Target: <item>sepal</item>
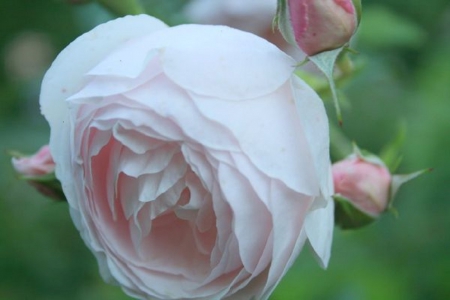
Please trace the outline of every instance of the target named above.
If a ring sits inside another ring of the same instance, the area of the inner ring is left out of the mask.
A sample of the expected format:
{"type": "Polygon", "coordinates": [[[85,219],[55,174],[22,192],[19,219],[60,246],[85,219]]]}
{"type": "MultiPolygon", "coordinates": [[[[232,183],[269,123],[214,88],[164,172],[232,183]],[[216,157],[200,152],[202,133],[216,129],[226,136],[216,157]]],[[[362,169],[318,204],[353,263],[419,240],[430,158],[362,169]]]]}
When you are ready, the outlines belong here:
{"type": "Polygon", "coordinates": [[[375,221],[377,218],[366,213],[357,208],[350,200],[340,195],[334,195],[333,197],[335,204],[335,225],[339,226],[342,229],[355,229],[363,227],[368,225],[375,221]]]}
{"type": "Polygon", "coordinates": [[[36,176],[19,176],[19,179],[26,181],[41,194],[44,196],[57,201],[67,201],[63,191],[60,181],[56,178],[55,173],[51,173],[46,175],[36,176]]]}

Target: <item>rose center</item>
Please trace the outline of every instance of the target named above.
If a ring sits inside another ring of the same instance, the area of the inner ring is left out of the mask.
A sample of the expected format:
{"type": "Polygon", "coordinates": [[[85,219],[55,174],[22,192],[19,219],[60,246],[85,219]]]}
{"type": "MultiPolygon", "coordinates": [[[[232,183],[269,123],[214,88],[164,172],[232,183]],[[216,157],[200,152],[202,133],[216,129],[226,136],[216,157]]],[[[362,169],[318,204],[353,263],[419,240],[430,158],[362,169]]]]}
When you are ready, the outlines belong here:
{"type": "Polygon", "coordinates": [[[90,169],[85,170],[85,176],[92,176],[92,186],[86,188],[86,192],[91,195],[91,205],[97,216],[95,222],[105,244],[110,245],[110,249],[122,249],[116,253],[125,253],[125,259],[134,265],[143,266],[150,272],[164,272],[198,281],[203,280],[211,269],[211,253],[215,244],[217,232],[215,224],[216,218],[213,210],[210,192],[204,187],[201,181],[186,162],[178,143],[155,140],[146,136],[138,137],[147,140],[148,149],[141,154],[129,144],[122,143],[119,138],[113,136],[96,155],[91,157],[90,169]]]}

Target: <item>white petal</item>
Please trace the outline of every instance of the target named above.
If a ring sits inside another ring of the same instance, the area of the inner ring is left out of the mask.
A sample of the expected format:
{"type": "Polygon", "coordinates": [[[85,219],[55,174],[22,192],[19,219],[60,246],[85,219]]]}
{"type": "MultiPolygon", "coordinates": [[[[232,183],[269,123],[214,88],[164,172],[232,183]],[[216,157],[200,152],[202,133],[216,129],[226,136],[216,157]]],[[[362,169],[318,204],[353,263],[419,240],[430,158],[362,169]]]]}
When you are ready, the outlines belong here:
{"type": "MultiPolygon", "coordinates": [[[[91,70],[85,74],[96,77],[100,76],[111,77],[119,77],[121,80],[134,79],[144,71],[148,65],[156,62],[155,59],[159,54],[157,49],[149,49],[147,45],[141,42],[146,39],[138,38],[140,39],[134,39],[123,44],[115,51],[110,54],[91,70]]],[[[142,74],[147,77],[152,76],[151,72],[147,74],[142,74]]],[[[157,64],[151,66],[155,68],[157,64]]]]}
{"type": "Polygon", "coordinates": [[[327,207],[316,209],[308,213],[308,214],[305,220],[305,230],[310,244],[321,267],[326,268],[328,264],[331,253],[331,249],[334,224],[334,203],[331,198],[326,199],[327,207]]]}
{"type": "Polygon", "coordinates": [[[190,24],[173,27],[152,34],[144,38],[131,41],[120,48],[88,73],[92,75],[103,75],[133,78],[143,71],[143,67],[153,58],[155,53],[159,53],[162,66],[166,75],[182,88],[203,95],[238,101],[250,99],[273,92],[289,78],[295,67],[295,61],[275,46],[267,41],[252,34],[222,26],[203,26],[190,24]]]}
{"type": "MultiPolygon", "coordinates": [[[[320,183],[321,194],[327,197],[332,195],[333,191],[330,165],[329,148],[329,135],[328,120],[323,103],[314,91],[304,82],[295,75],[292,80],[292,88],[295,98],[296,110],[299,115],[303,130],[308,142],[307,144],[312,154],[314,164],[316,169],[315,175],[320,183]]],[[[322,206],[327,205],[322,200],[322,206]]]]}
{"type": "Polygon", "coordinates": [[[243,177],[237,170],[230,167],[228,165],[222,164],[219,168],[218,172],[220,185],[224,195],[233,212],[233,231],[239,243],[239,252],[244,267],[249,273],[253,273],[262,255],[265,250],[265,246],[270,235],[272,227],[272,218],[266,206],[252,189],[246,178],[243,177]]]}
{"type": "Polygon", "coordinates": [[[271,184],[271,210],[273,218],[273,254],[270,269],[266,286],[264,290],[269,293],[276,285],[287,271],[299,254],[307,237],[303,232],[304,221],[313,201],[313,197],[299,194],[285,187],[283,183],[273,180],[271,184]]]}
{"type": "MultiPolygon", "coordinates": [[[[241,102],[224,101],[212,98],[208,98],[192,95],[195,104],[205,118],[213,120],[232,132],[240,145],[242,151],[255,166],[264,174],[269,177],[278,179],[296,191],[304,194],[318,196],[320,193],[318,180],[313,162],[315,153],[311,153],[302,125],[296,112],[293,97],[290,91],[290,87],[287,85],[268,96],[241,102]]],[[[309,101],[322,101],[316,96],[306,93],[298,95],[305,98],[310,97],[309,101]]]]}
{"type": "Polygon", "coordinates": [[[211,26],[185,25],[171,28],[169,32],[163,33],[167,39],[177,39],[164,49],[162,61],[166,75],[183,88],[198,94],[232,100],[240,101],[255,98],[273,92],[287,80],[294,70],[295,61],[283,52],[265,40],[254,35],[222,26],[211,26]],[[203,47],[198,47],[199,42],[203,47]],[[183,35],[187,38],[179,38],[183,35]]]}
{"type": "MultiPolygon", "coordinates": [[[[205,146],[215,149],[220,149],[234,151],[238,151],[239,147],[234,142],[228,130],[213,120],[206,118],[200,114],[190,98],[184,91],[164,76],[159,76],[146,84],[125,94],[125,96],[147,106],[151,112],[158,114],[166,123],[169,121],[177,125],[178,131],[185,134],[177,137],[178,140],[184,140],[185,142],[194,141],[200,143],[205,146]]],[[[161,135],[169,137],[174,135],[167,133],[168,129],[166,124],[160,121],[152,121],[147,117],[133,117],[138,121],[146,122],[148,124],[152,124],[152,129],[161,133],[161,135]]]]}
{"type": "MultiPolygon", "coordinates": [[[[149,62],[139,62],[139,70],[133,70],[136,74],[132,74],[136,76],[141,75],[137,78],[127,78],[127,76],[125,75],[132,76],[125,73],[127,70],[122,66],[123,68],[117,67],[122,73],[110,71],[113,74],[107,74],[103,76],[93,76],[82,90],[67,99],[70,100],[97,97],[104,97],[119,94],[130,90],[152,79],[162,72],[162,69],[160,64],[156,57],[157,51],[148,53],[148,58],[149,62]],[[124,76],[126,77],[119,77],[124,76]]],[[[123,59],[127,58],[134,58],[133,53],[129,53],[126,57],[125,55],[123,59]]],[[[114,63],[110,62],[111,58],[106,58],[101,64],[107,62],[114,63]]],[[[128,61],[125,65],[129,66],[128,61]]],[[[122,58],[121,63],[122,65],[122,58]]]]}
{"type": "Polygon", "coordinates": [[[129,39],[147,34],[167,27],[160,20],[144,15],[138,16],[121,18],[101,25],[81,36],[73,42],[60,53],[46,74],[43,80],[40,97],[41,111],[48,121],[51,128],[50,144],[52,155],[56,163],[56,174],[61,181],[67,198],[70,204],[77,206],[74,202],[75,194],[74,185],[70,184],[73,179],[73,174],[67,172],[72,169],[69,165],[71,161],[70,141],[72,124],[70,122],[69,109],[65,99],[78,92],[84,83],[83,76],[116,47],[122,44],[129,39]]]}

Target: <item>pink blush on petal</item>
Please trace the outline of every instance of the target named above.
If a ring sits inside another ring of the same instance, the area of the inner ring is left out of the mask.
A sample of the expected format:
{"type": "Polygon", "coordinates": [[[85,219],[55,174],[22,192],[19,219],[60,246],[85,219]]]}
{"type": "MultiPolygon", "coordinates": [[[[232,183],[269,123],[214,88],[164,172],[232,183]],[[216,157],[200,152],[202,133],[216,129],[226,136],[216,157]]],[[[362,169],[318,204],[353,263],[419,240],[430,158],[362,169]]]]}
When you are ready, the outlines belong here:
{"type": "Polygon", "coordinates": [[[353,4],[351,0],[334,0],[335,3],[339,6],[343,8],[346,12],[350,14],[354,14],[355,12],[355,10],[353,4]]]}

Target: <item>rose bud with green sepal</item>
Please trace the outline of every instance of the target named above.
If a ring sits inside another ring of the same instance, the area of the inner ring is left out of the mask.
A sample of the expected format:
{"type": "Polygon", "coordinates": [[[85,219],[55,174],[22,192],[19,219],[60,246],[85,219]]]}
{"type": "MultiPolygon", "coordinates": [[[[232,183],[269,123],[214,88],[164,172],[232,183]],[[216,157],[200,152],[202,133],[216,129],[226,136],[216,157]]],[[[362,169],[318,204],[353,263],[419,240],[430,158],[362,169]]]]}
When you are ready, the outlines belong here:
{"type": "Polygon", "coordinates": [[[360,0],[323,0],[319,1],[315,0],[278,0],[278,6],[277,21],[279,28],[286,40],[296,45],[309,56],[315,55],[322,52],[339,48],[347,44],[357,29],[360,20],[361,4],[360,0]]]}
{"type": "Polygon", "coordinates": [[[33,155],[27,156],[14,152],[12,154],[12,164],[15,170],[19,174],[19,178],[25,180],[40,193],[45,196],[59,201],[66,200],[59,181],[55,176],[54,172],[55,168],[55,164],[51,155],[49,146],[46,145],[41,147],[39,151],[33,155]]]}
{"type": "Polygon", "coordinates": [[[377,219],[383,213],[392,209],[392,203],[396,193],[402,184],[422,174],[429,170],[424,170],[406,175],[392,175],[383,161],[377,156],[362,151],[355,146],[354,153],[345,159],[333,164],[332,169],[333,179],[335,191],[335,224],[344,229],[354,229],[362,227],[371,223],[377,219]]]}

